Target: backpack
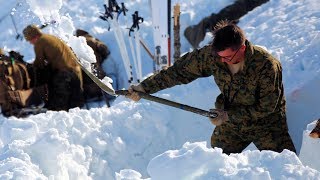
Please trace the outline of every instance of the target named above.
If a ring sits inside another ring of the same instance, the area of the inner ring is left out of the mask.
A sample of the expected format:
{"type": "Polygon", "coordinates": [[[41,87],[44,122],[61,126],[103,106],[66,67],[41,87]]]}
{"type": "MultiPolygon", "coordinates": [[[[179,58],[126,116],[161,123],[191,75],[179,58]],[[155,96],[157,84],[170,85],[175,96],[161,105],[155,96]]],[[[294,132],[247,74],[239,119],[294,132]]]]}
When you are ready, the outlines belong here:
{"type": "Polygon", "coordinates": [[[0,80],[7,85],[8,90],[17,90],[26,89],[30,88],[30,79],[29,74],[25,65],[19,62],[14,61],[14,59],[10,59],[9,57],[1,55],[0,60],[0,80]]]}
{"type": "Polygon", "coordinates": [[[0,58],[0,104],[2,113],[6,116],[16,115],[13,113],[18,111],[15,111],[20,108],[27,107],[33,104],[41,103],[41,96],[37,95],[37,96],[33,94],[37,93],[30,87],[30,82],[31,80],[26,65],[18,61],[16,61],[12,58],[2,55],[0,58]]]}

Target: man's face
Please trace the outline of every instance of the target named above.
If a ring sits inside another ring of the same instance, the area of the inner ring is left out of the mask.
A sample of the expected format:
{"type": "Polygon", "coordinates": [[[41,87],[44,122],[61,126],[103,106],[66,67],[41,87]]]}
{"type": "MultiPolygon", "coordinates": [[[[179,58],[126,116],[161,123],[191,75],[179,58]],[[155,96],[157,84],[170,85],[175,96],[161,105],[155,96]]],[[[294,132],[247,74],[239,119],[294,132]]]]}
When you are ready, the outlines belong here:
{"type": "Polygon", "coordinates": [[[29,42],[34,45],[38,38],[37,37],[33,37],[35,38],[32,38],[29,42]]]}
{"type": "Polygon", "coordinates": [[[222,62],[224,62],[228,64],[236,64],[243,60],[244,58],[244,51],[246,46],[244,45],[243,45],[239,48],[235,50],[228,48],[222,51],[217,52],[218,57],[220,58],[222,62]]]}

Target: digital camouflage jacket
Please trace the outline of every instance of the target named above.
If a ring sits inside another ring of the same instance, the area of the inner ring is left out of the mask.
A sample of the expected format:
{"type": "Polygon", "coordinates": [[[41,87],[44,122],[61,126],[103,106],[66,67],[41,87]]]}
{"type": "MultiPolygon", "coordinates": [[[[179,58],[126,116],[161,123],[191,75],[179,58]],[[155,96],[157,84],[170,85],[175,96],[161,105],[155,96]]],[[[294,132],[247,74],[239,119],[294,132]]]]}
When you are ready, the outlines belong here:
{"type": "Polygon", "coordinates": [[[287,131],[285,109],[286,109],[283,84],[282,81],[282,68],[280,62],[265,50],[260,47],[252,45],[249,41],[246,41],[245,61],[243,70],[233,75],[231,73],[226,64],[221,62],[219,58],[215,57],[212,52],[212,47],[209,45],[188,53],[183,56],[172,66],[144,80],[141,84],[147,93],[153,93],[177,85],[189,83],[194,80],[201,77],[207,77],[213,75],[215,81],[222,93],[216,99],[215,107],[221,109],[225,109],[228,113],[229,119],[228,123],[246,128],[246,127],[255,126],[265,127],[267,125],[276,126],[287,131]]]}

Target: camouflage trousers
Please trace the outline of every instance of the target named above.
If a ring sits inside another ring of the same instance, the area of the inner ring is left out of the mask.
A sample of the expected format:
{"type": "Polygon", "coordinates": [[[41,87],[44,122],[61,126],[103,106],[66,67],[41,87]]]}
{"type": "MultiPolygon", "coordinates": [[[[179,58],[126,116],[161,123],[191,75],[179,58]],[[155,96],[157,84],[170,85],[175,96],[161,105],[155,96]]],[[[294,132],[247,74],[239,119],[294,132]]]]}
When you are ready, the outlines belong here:
{"type": "Polygon", "coordinates": [[[81,107],[84,105],[83,90],[80,79],[78,78],[76,74],[71,71],[59,71],[54,73],[55,75],[49,80],[48,85],[48,99],[47,108],[51,110],[67,110],[71,108],[77,107],[81,107]]]}
{"type": "Polygon", "coordinates": [[[296,153],[295,147],[289,134],[288,129],[286,123],[280,121],[280,123],[274,124],[270,123],[265,125],[249,126],[232,124],[231,122],[227,122],[215,128],[211,137],[211,145],[213,148],[216,147],[223,149],[223,152],[227,154],[234,153],[241,153],[252,141],[259,150],[271,150],[277,152],[282,152],[285,148],[296,153]]]}

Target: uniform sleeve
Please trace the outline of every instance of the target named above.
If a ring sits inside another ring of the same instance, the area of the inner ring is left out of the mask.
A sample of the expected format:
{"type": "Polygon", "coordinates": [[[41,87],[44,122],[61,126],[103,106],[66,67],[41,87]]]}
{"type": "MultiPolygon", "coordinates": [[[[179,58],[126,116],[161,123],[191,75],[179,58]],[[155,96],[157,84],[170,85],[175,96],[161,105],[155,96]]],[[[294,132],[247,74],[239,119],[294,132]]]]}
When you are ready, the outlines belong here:
{"type": "Polygon", "coordinates": [[[45,61],[46,57],[44,52],[43,47],[36,45],[35,44],[34,49],[36,57],[34,63],[33,61],[33,65],[37,68],[44,68],[46,64],[45,65],[45,61]]]}
{"type": "Polygon", "coordinates": [[[276,63],[277,64],[267,63],[261,70],[259,81],[257,88],[256,95],[257,100],[254,105],[246,106],[242,105],[238,106],[231,106],[228,112],[229,117],[231,122],[233,120],[239,121],[248,120],[257,120],[265,117],[275,112],[280,110],[281,103],[284,103],[283,99],[284,99],[283,91],[282,76],[282,70],[280,64],[276,63]]]}
{"type": "MultiPolygon", "coordinates": [[[[103,60],[104,60],[109,56],[110,52],[107,46],[103,43],[99,41],[97,41],[97,49],[102,59],[103,60]]],[[[99,62],[100,64],[103,62],[99,62]]]]}
{"type": "Polygon", "coordinates": [[[154,93],[161,90],[172,87],[176,85],[187,84],[200,77],[207,77],[212,75],[212,65],[214,58],[210,55],[209,51],[209,47],[205,47],[202,49],[197,49],[192,52],[186,54],[177,60],[174,65],[165,70],[162,70],[158,73],[148,78],[141,83],[147,93],[154,93]]]}

